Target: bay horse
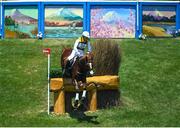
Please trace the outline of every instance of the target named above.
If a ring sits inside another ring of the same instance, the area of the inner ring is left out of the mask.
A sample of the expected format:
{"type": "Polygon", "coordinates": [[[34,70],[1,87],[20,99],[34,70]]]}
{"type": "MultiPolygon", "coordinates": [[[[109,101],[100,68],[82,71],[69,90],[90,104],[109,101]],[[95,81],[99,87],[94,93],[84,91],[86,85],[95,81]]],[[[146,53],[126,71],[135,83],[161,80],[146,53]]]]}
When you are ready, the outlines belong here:
{"type": "Polygon", "coordinates": [[[90,52],[86,53],[84,56],[80,57],[81,58],[76,57],[74,62],[69,71],[66,69],[67,57],[71,54],[72,50],[71,48],[67,48],[63,50],[61,58],[61,65],[63,72],[63,78],[64,80],[67,76],[66,77],[66,72],[69,72],[69,76],[71,79],[72,77],[72,83],[75,87],[76,93],[75,100],[72,104],[74,108],[78,108],[83,101],[85,100],[86,96],[86,89],[87,85],[86,82],[86,78],[89,72],[90,77],[91,76],[93,76],[93,54],[90,52]],[[83,91],[81,101],[80,103],[79,99],[79,94],[80,90],[79,87],[81,86],[83,87],[83,91]],[[64,71],[65,69],[65,73],[64,71]]]}

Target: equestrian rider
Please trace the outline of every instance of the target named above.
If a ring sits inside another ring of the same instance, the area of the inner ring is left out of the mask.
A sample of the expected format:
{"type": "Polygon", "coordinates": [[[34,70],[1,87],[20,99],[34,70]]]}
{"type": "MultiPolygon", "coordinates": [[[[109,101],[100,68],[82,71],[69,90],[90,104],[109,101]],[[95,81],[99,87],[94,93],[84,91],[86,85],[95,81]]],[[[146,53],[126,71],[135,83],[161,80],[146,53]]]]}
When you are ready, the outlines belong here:
{"type": "MultiPolygon", "coordinates": [[[[91,52],[92,50],[90,42],[90,37],[89,32],[85,31],[82,33],[82,36],[78,38],[75,42],[72,52],[69,57],[68,57],[66,61],[67,61],[66,64],[66,70],[67,68],[70,64],[70,61],[75,57],[79,57],[79,58],[83,56],[84,55],[84,51],[87,45],[88,49],[88,52],[91,52]]],[[[92,70],[90,73],[91,75],[91,73],[93,74],[92,70]]]]}

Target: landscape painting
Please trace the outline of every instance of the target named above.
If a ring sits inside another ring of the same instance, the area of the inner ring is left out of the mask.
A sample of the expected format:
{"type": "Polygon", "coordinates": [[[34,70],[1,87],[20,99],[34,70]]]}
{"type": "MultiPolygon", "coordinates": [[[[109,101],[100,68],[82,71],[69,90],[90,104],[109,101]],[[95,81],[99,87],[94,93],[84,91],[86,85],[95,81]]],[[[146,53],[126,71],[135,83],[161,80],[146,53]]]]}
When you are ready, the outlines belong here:
{"type": "Polygon", "coordinates": [[[144,7],[143,8],[143,34],[145,34],[150,37],[172,37],[173,34],[176,29],[176,8],[171,6],[152,6],[146,6],[144,7]]]}
{"type": "Polygon", "coordinates": [[[131,7],[123,7],[119,8],[113,7],[100,7],[96,6],[91,9],[91,36],[94,38],[134,38],[135,36],[135,18],[136,14],[135,13],[135,9],[131,7]]]}
{"type": "Polygon", "coordinates": [[[45,37],[50,38],[58,38],[77,37],[81,35],[83,31],[83,8],[78,6],[46,6],[45,9],[45,37]]]}
{"type": "Polygon", "coordinates": [[[38,11],[37,6],[14,6],[12,7],[5,7],[5,38],[35,38],[38,32],[38,11]]]}

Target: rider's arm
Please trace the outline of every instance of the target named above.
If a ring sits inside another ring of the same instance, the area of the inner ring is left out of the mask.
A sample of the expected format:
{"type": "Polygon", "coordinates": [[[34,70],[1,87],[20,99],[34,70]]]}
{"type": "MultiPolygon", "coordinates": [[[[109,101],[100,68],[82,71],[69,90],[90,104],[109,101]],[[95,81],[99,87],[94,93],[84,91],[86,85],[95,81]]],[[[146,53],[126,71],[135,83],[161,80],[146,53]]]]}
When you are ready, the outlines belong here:
{"type": "Polygon", "coordinates": [[[76,51],[74,52],[78,52],[77,45],[78,47],[79,40],[76,40],[75,45],[74,43],[74,48],[72,48],[76,51]]]}
{"type": "Polygon", "coordinates": [[[78,39],[77,39],[74,45],[74,48],[73,48],[77,55],[79,54],[77,47],[78,47],[79,41],[78,39]]]}
{"type": "Polygon", "coordinates": [[[92,47],[91,46],[90,41],[88,41],[88,52],[91,52],[92,51],[92,47]]]}

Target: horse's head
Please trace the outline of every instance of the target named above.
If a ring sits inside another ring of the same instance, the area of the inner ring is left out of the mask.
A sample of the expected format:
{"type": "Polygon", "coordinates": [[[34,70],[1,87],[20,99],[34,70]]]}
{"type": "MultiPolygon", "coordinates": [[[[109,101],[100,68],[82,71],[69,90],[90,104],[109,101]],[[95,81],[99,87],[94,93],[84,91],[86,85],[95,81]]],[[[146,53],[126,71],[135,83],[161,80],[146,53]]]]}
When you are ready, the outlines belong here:
{"type": "Polygon", "coordinates": [[[93,76],[94,75],[93,68],[93,56],[92,52],[87,52],[86,55],[86,62],[90,75],[93,76]]]}
{"type": "Polygon", "coordinates": [[[85,73],[89,72],[92,77],[94,75],[93,68],[93,54],[90,52],[87,53],[82,57],[79,59],[79,66],[80,68],[78,69],[82,70],[79,72],[87,72],[85,73]]]}

